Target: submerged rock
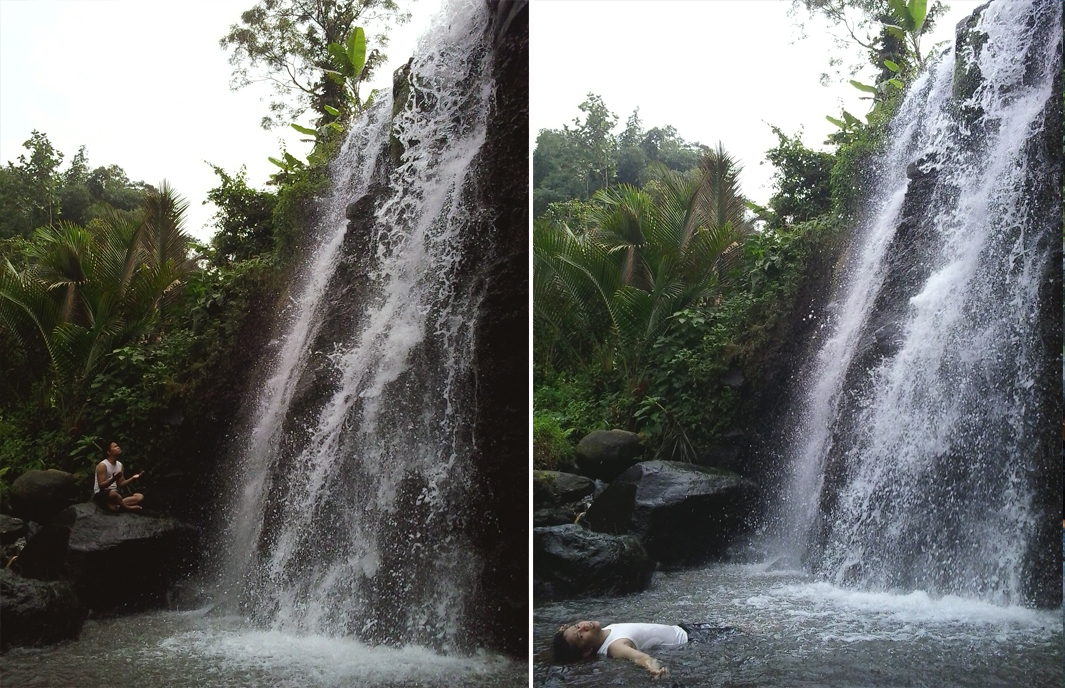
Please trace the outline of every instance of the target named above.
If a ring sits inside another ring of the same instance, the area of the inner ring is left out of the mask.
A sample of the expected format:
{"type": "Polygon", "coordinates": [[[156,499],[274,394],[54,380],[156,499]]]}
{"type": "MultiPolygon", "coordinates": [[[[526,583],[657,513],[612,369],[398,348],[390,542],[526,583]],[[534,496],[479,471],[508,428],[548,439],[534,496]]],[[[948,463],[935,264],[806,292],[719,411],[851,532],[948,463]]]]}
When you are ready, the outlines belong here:
{"type": "Polygon", "coordinates": [[[592,532],[578,525],[570,525],[534,528],[533,562],[534,574],[534,597],[541,600],[571,597],[602,595],[620,595],[645,590],[650,584],[654,567],[645,549],[635,537],[592,532]]]}
{"type": "Polygon", "coordinates": [[[20,518],[45,524],[58,513],[75,502],[78,494],[78,489],[73,475],[59,470],[30,470],[19,476],[11,486],[10,497],[13,514],[20,518]]]}
{"type": "Polygon", "coordinates": [[[633,534],[640,540],[653,560],[669,565],[694,563],[723,554],[726,547],[746,525],[758,494],[757,484],[732,472],[677,462],[647,461],[636,465],[621,475],[593,502],[586,515],[588,526],[597,532],[613,534],[633,534]]]}
{"type": "Polygon", "coordinates": [[[592,478],[610,481],[638,462],[644,450],[638,434],[618,429],[607,431],[594,431],[580,440],[576,450],[576,463],[582,475],[592,478]]]}
{"type": "Polygon", "coordinates": [[[12,646],[36,646],[50,644],[78,637],[86,616],[86,610],[79,603],[69,582],[45,582],[24,578],[9,569],[0,569],[0,650],[6,650],[12,646]]]}

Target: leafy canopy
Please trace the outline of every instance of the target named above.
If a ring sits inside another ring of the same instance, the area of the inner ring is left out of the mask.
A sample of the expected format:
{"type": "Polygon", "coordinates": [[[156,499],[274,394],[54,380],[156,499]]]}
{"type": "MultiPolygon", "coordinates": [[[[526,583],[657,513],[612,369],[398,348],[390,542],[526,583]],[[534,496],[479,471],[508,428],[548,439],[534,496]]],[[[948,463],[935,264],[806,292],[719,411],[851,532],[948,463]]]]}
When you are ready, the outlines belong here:
{"type": "MultiPolygon", "coordinates": [[[[327,106],[341,112],[349,110],[345,83],[332,77],[329,72],[343,73],[344,63],[337,64],[338,57],[330,51],[330,44],[347,45],[358,27],[369,27],[378,32],[372,39],[373,44],[387,47],[390,25],[403,25],[410,20],[410,12],[403,11],[396,0],[262,0],[242,14],[240,19],[219,42],[223,49],[232,50],[229,61],[233,68],[231,86],[235,91],[256,82],[269,84],[273,93],[269,106],[269,114],[260,121],[266,129],[295,120],[310,108],[317,112],[320,124],[329,117],[327,106]]],[[[345,77],[362,75],[363,80],[370,78],[374,70],[386,61],[386,55],[376,49],[365,55],[365,35],[361,34],[364,56],[362,68],[345,77]]],[[[349,59],[350,66],[355,67],[355,59],[349,59]]]]}

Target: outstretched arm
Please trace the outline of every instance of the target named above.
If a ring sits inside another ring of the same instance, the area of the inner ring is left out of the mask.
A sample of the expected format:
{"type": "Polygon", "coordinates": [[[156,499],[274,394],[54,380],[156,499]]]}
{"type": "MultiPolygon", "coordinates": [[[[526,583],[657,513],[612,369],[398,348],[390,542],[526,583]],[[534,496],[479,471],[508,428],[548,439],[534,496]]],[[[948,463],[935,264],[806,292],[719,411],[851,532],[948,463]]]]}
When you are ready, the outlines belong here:
{"type": "Polygon", "coordinates": [[[120,472],[115,475],[115,479],[118,487],[124,487],[128,484],[141,477],[141,473],[136,474],[127,479],[123,478],[123,473],[120,472]]]}
{"type": "Polygon", "coordinates": [[[668,669],[660,664],[656,659],[636,649],[631,642],[625,639],[621,639],[611,643],[607,650],[607,657],[626,659],[633,662],[649,671],[655,677],[666,676],[670,675],[668,669]]]}

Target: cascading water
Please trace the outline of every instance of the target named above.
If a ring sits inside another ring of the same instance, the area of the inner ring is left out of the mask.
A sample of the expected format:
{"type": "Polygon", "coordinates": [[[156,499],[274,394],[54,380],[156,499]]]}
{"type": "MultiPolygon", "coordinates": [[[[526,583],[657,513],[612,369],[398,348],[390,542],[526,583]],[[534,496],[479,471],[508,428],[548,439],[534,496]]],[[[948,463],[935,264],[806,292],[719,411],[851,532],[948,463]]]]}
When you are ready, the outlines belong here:
{"type": "Polygon", "coordinates": [[[791,451],[793,467],[785,516],[789,541],[810,568],[833,583],[875,590],[956,594],[1005,605],[1029,604],[1032,549],[1055,547],[1035,539],[1061,503],[1060,485],[1046,485],[1046,461],[1056,461],[1056,426],[1061,413],[1061,389],[1055,385],[1061,316],[1048,297],[1059,269],[1060,161],[1050,129],[1059,134],[1061,94],[1061,3],[1033,0],[993,3],[959,31],[959,44],[913,82],[890,129],[890,148],[875,170],[869,217],[858,234],[838,301],[830,309],[829,332],[813,365],[791,451]],[[1056,491],[1057,506],[1047,510],[1038,495],[1056,491]]]}
{"type": "Polygon", "coordinates": [[[391,114],[387,97],[355,128],[331,169],[335,191],[322,212],[320,244],[311,259],[271,376],[262,389],[227,520],[225,580],[243,612],[267,627],[288,633],[352,636],[367,643],[420,644],[442,649],[462,646],[461,627],[468,599],[478,583],[479,561],[465,533],[474,469],[471,464],[473,404],[471,360],[479,295],[468,285],[479,210],[474,191],[474,162],[483,144],[493,86],[486,3],[454,1],[421,42],[401,89],[410,91],[399,112],[391,114]]]}

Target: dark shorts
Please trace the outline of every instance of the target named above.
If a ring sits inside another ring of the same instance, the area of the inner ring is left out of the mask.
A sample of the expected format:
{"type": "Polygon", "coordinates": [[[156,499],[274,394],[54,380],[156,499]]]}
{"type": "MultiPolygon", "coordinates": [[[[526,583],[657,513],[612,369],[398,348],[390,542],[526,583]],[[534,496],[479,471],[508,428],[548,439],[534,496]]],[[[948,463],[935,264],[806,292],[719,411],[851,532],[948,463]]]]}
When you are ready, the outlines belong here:
{"type": "Polygon", "coordinates": [[[103,508],[108,508],[109,503],[108,494],[112,491],[108,489],[102,489],[98,492],[94,493],[93,500],[97,505],[103,508]]]}
{"type": "Polygon", "coordinates": [[[738,632],[738,629],[730,627],[723,627],[708,623],[681,623],[677,625],[682,628],[687,634],[689,643],[710,643],[738,632]]]}

